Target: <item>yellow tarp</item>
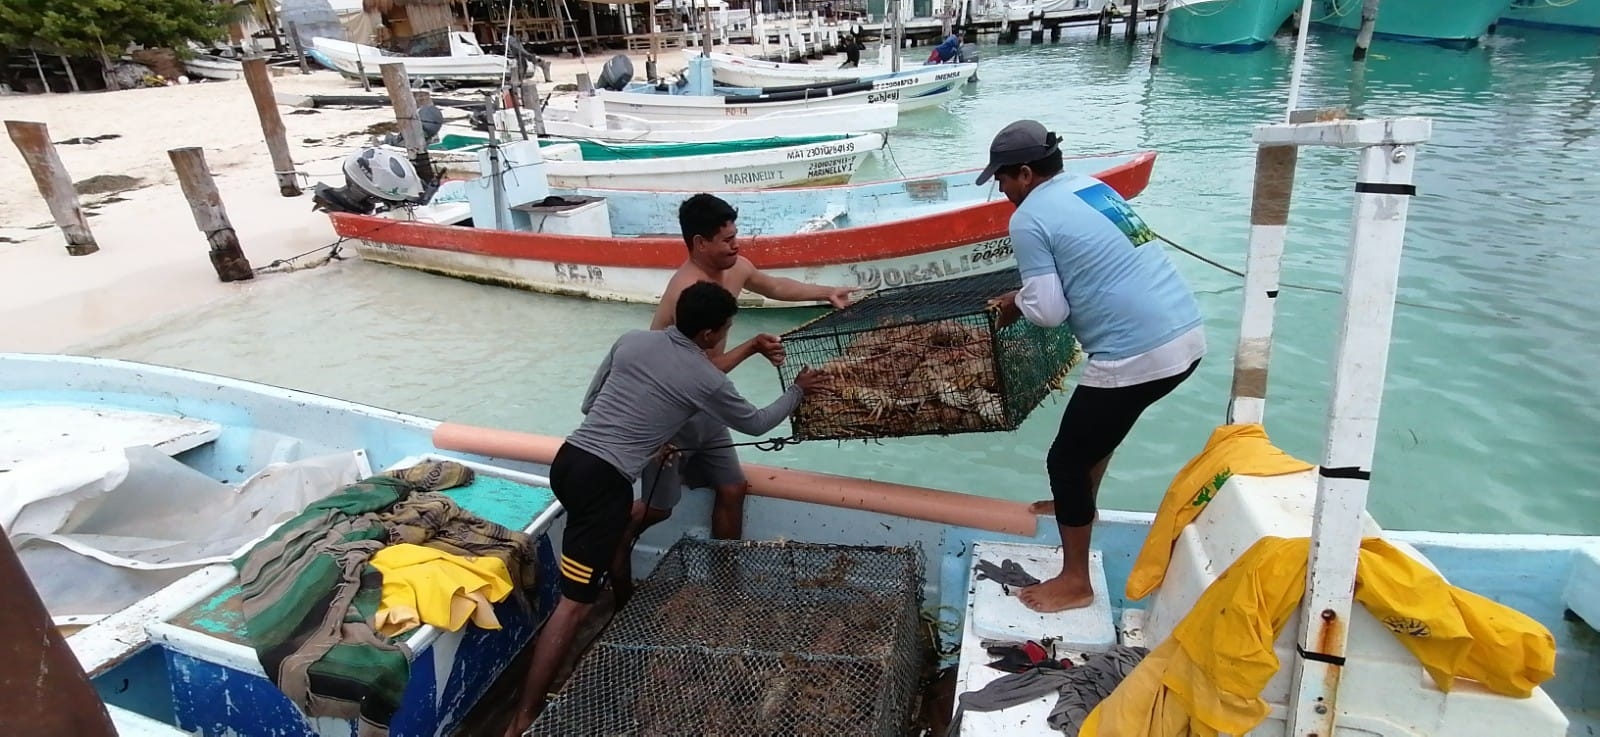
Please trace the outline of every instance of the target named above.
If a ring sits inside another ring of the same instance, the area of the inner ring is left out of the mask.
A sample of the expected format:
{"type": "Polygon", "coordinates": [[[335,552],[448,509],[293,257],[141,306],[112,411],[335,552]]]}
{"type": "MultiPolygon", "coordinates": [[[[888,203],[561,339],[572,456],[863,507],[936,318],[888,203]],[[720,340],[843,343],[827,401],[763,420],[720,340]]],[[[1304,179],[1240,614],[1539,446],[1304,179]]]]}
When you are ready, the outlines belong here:
{"type": "MultiPolygon", "coordinates": [[[[1257,541],[1206,590],[1174,631],[1088,716],[1080,737],[1179,737],[1245,733],[1259,724],[1270,710],[1259,694],[1281,666],[1271,647],[1303,597],[1310,540],[1267,537],[1257,541]]],[[[1354,597],[1416,656],[1441,690],[1449,691],[1456,677],[1473,679],[1496,693],[1522,698],[1553,675],[1556,642],[1546,628],[1518,611],[1455,587],[1381,538],[1366,538],[1360,547],[1354,597]]]]}
{"type": "Polygon", "coordinates": [[[1128,599],[1137,600],[1146,596],[1161,583],[1169,564],[1173,545],[1182,529],[1195,519],[1232,475],[1273,476],[1308,471],[1313,465],[1292,457],[1272,445],[1261,424],[1232,424],[1219,427],[1213,431],[1204,449],[1178,472],[1160,504],[1154,521],[1127,580],[1125,592],[1128,599]]]}
{"type": "Polygon", "coordinates": [[[459,630],[470,619],[480,628],[493,630],[501,628],[491,604],[505,599],[513,587],[504,561],[493,557],[465,557],[414,544],[395,544],[383,548],[372,557],[369,563],[383,574],[380,607],[373,627],[380,633],[392,637],[424,624],[451,631],[459,630]]]}

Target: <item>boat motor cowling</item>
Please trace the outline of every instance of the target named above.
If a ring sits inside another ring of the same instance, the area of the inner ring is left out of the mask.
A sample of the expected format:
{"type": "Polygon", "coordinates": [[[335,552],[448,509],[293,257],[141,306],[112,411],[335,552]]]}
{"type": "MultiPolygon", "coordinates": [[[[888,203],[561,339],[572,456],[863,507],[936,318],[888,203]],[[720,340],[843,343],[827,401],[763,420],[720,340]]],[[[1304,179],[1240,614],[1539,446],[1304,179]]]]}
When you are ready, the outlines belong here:
{"type": "Polygon", "coordinates": [[[631,61],[626,55],[617,54],[605,63],[595,84],[597,88],[613,91],[622,91],[633,78],[634,71],[631,61]]]}
{"type": "Polygon", "coordinates": [[[318,182],[313,193],[313,208],[328,211],[337,211],[358,214],[370,214],[380,205],[424,204],[432,196],[435,186],[423,182],[412,162],[392,150],[376,147],[368,147],[347,157],[342,166],[345,184],[336,188],[318,182]]]}

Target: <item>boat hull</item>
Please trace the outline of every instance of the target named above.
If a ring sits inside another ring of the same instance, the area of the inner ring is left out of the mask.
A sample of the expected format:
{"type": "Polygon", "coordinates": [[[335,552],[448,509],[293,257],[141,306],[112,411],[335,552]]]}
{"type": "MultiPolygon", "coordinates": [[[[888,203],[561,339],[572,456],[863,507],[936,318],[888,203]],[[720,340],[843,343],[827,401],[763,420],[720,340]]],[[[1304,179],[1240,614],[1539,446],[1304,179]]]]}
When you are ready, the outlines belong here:
{"type": "Polygon", "coordinates": [[[214,80],[227,81],[243,79],[243,71],[242,64],[238,61],[209,56],[200,56],[184,62],[185,70],[192,75],[214,80]]]}
{"type": "MultiPolygon", "coordinates": [[[[756,88],[851,81],[871,76],[893,73],[891,64],[881,63],[846,69],[815,64],[801,64],[767,61],[730,54],[713,52],[709,55],[713,64],[715,81],[721,85],[756,88]]],[[[700,53],[698,49],[684,49],[685,56],[694,56],[700,53]]]]}
{"type": "Polygon", "coordinates": [[[1170,7],[1166,38],[1181,45],[1221,51],[1248,51],[1264,46],[1301,3],[1296,0],[1191,0],[1170,7]]]}
{"type": "MultiPolygon", "coordinates": [[[[657,304],[673,272],[682,264],[683,244],[678,236],[617,237],[569,236],[400,221],[387,217],[332,213],[334,229],[342,237],[353,239],[356,251],[366,260],[503,286],[600,300],[657,304]]],[[[958,203],[927,214],[857,226],[798,233],[747,235],[742,253],[760,269],[795,279],[867,290],[951,279],[1015,267],[1007,228],[1013,208],[998,192],[987,191],[969,204],[958,203]]],[[[1105,182],[1125,197],[1134,198],[1148,183],[1156,154],[1148,152],[1124,157],[1085,157],[1068,164],[1105,182]],[[1103,169],[1089,162],[1108,161],[1103,169]]],[[[807,190],[816,202],[844,200],[845,192],[830,198],[829,191],[857,186],[902,187],[907,191],[935,191],[952,181],[972,181],[978,170],[938,178],[807,190]]],[[[792,304],[745,293],[741,303],[753,307],[788,307],[792,304]]],[[[581,190],[581,194],[604,195],[606,190],[581,190]]],[[[455,210],[456,218],[465,218],[465,205],[455,210]]],[[[765,207],[784,207],[777,198],[765,207]]]]}
{"type": "MultiPolygon", "coordinates": [[[[122,407],[202,418],[248,417],[254,430],[299,438],[309,446],[326,449],[360,436],[379,467],[423,451],[545,476],[560,438],[458,426],[304,392],[162,366],[100,358],[0,353],[0,396],[15,402],[41,399],[98,408],[122,407]]],[[[974,543],[997,541],[1056,546],[1055,527],[1027,512],[1023,503],[754,464],[745,467],[752,484],[744,538],[858,545],[920,546],[927,558],[925,604],[929,610],[956,613],[958,630],[966,614],[974,543]],[[891,513],[820,500],[836,493],[904,501],[905,512],[891,513]],[[1028,523],[1017,530],[991,521],[1015,516],[1028,523]]],[[[1573,735],[1599,728],[1587,665],[1599,656],[1588,624],[1564,620],[1563,589],[1578,579],[1580,561],[1600,551],[1600,538],[1578,536],[1382,531],[1384,538],[1413,546],[1451,583],[1513,606],[1551,629],[1559,652],[1555,677],[1542,686],[1569,713],[1573,735]]],[[[159,625],[169,617],[148,612],[122,631],[83,630],[68,640],[100,689],[121,735],[149,737],[238,734],[350,736],[355,728],[338,720],[298,721],[288,730],[261,720],[240,731],[206,724],[183,728],[139,714],[171,714],[165,685],[172,678],[186,679],[185,670],[166,670],[166,655],[184,650],[159,638],[125,660],[109,663],[94,657],[100,646],[132,647],[118,640],[142,637],[147,625],[159,625]]],[[[1095,549],[1102,557],[1114,618],[1152,604],[1125,598],[1123,585],[1151,529],[1152,514],[1106,509],[1094,522],[1095,549]]],[[[689,490],[670,518],[646,531],[635,550],[634,573],[647,576],[668,546],[685,534],[703,535],[712,504],[710,492],[689,490]]],[[[451,662],[442,647],[418,659],[411,675],[416,688],[461,714],[476,701],[478,689],[436,688],[426,684],[492,678],[464,659],[459,649],[451,662]]],[[[1451,732],[1451,737],[1483,737],[1524,732],[1486,729],[1451,732]]],[[[1428,719],[1412,716],[1405,722],[1417,735],[1446,735],[1426,727],[1428,719]]],[[[1281,494],[1262,495],[1268,510],[1283,509],[1281,494]]],[[[440,721],[425,733],[452,734],[452,724],[440,721]]],[[[397,717],[395,735],[415,733],[397,717]]],[[[1397,681],[1382,684],[1394,696],[1405,687],[1397,681]]],[[[555,571],[541,568],[541,582],[556,581],[555,571]]],[[[496,609],[503,622],[515,622],[513,611],[496,609]]],[[[1053,696],[1039,700],[1042,715],[1055,703],[1053,696]]],[[[206,704],[209,713],[223,712],[227,704],[206,704]]],[[[549,550],[541,540],[541,561],[550,563],[549,550]]],[[[1236,478],[1222,497],[1242,490],[1236,478]]],[[[239,710],[255,708],[255,701],[242,701],[239,710]]],[[[250,448],[243,436],[231,448],[250,448]]],[[[264,458],[273,444],[259,443],[264,458]]],[[[508,662],[515,648],[499,653],[508,662]]]]}
{"type": "Polygon", "coordinates": [[[508,62],[504,56],[493,55],[414,57],[381,54],[376,48],[318,37],[312,40],[315,50],[346,78],[357,79],[382,80],[381,64],[398,62],[403,63],[408,76],[415,79],[498,82],[505,78],[508,62]]]}
{"type": "MultiPolygon", "coordinates": [[[[713,143],[726,141],[778,137],[831,135],[846,132],[867,132],[893,129],[898,123],[898,108],[891,105],[862,105],[787,112],[717,120],[653,120],[634,116],[605,113],[601,108],[592,119],[603,122],[591,123],[576,111],[545,111],[544,122],[546,133],[553,136],[629,142],[684,143],[713,143]]],[[[519,130],[515,111],[500,111],[500,125],[503,130],[519,130]]],[[[534,131],[535,123],[531,114],[524,111],[522,124],[534,131]]]]}
{"type": "MultiPolygon", "coordinates": [[[[1511,5],[1512,0],[1459,0],[1448,4],[1448,12],[1444,12],[1445,6],[1435,0],[1385,0],[1380,7],[1374,30],[1375,35],[1391,39],[1459,47],[1471,47],[1511,5]]],[[[1355,32],[1359,30],[1362,0],[1314,0],[1312,22],[1317,25],[1355,32]]]]}
{"type": "Polygon", "coordinates": [[[1512,5],[1499,19],[1498,23],[1530,27],[1590,33],[1600,33],[1600,0],[1574,0],[1564,3],[1547,0],[1513,0],[1512,5]]]}
{"type": "Polygon", "coordinates": [[[976,72],[976,65],[941,65],[928,67],[925,72],[892,80],[875,80],[872,88],[838,94],[822,91],[811,95],[753,96],[701,95],[678,95],[662,93],[599,91],[607,112],[663,120],[719,120],[782,112],[810,110],[861,104],[896,105],[901,113],[937,106],[962,94],[965,85],[976,72]]]}
{"type": "MultiPolygon", "coordinates": [[[[855,175],[861,162],[885,144],[886,136],[881,133],[868,133],[844,138],[703,155],[671,156],[666,151],[681,149],[685,144],[651,144],[586,142],[565,142],[553,138],[543,147],[545,173],[552,187],[572,189],[610,189],[742,191],[847,184],[855,175]],[[557,156],[588,156],[579,147],[623,151],[612,160],[587,160],[557,156]],[[652,157],[651,149],[661,150],[661,156],[652,157]]],[[[476,145],[445,150],[435,149],[429,152],[435,161],[451,170],[481,174],[476,145]]],[[[686,144],[714,150],[719,144],[686,144]]]]}

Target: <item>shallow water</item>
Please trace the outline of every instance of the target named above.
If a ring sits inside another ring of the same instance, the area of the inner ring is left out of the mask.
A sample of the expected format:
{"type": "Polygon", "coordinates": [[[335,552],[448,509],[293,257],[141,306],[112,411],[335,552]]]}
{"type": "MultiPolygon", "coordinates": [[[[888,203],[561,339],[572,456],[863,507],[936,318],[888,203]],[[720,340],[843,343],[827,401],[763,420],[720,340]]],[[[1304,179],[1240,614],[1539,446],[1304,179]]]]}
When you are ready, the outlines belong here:
{"type": "MultiPolygon", "coordinates": [[[[1434,138],[1419,154],[1400,288],[1403,301],[1396,316],[1369,508],[1383,526],[1399,529],[1600,533],[1596,381],[1600,379],[1599,302],[1592,295],[1600,265],[1586,236],[1600,231],[1597,120],[1600,65],[1593,36],[1505,28],[1476,49],[1451,50],[1379,40],[1364,72],[1352,70],[1347,34],[1312,32],[1302,106],[1345,105],[1363,116],[1420,115],[1434,118],[1434,138]]],[[[238,298],[150,329],[78,350],[199,369],[322,393],[437,418],[560,434],[579,421],[578,401],[600,356],[621,331],[648,325],[650,309],[523,293],[355,261],[316,271],[273,277],[238,298]]],[[[1017,116],[1041,119],[1084,153],[1150,148],[1160,152],[1151,186],[1134,203],[1148,223],[1166,237],[1238,269],[1244,264],[1253,161],[1252,126],[1282,118],[1292,58],[1291,38],[1248,54],[1218,54],[1172,46],[1152,74],[1147,37],[1132,48],[1075,34],[1057,44],[982,47],[981,83],[945,108],[906,114],[885,155],[862,172],[868,179],[980,166],[990,135],[1017,116]]],[[[848,444],[808,443],[773,454],[747,451],[746,460],[1020,499],[1047,497],[1042,459],[1059,421],[1064,395],[1046,401],[1017,432],[848,444]]],[[[1101,502],[1108,507],[1151,511],[1174,474],[1224,418],[1241,295],[1239,278],[1167,249],[1201,297],[1211,353],[1192,379],[1146,414],[1112,464],[1101,502]]],[[[1340,298],[1286,286],[1279,304],[1267,423],[1275,443],[1309,461],[1320,457],[1340,298]]],[[[1334,289],[1342,282],[1356,160],[1351,153],[1319,148],[1300,156],[1283,280],[1334,289]]],[[[734,337],[790,329],[818,311],[744,312],[734,337]]],[[[754,402],[770,401],[779,391],[775,370],[758,359],[738,369],[733,377],[754,402]]]]}

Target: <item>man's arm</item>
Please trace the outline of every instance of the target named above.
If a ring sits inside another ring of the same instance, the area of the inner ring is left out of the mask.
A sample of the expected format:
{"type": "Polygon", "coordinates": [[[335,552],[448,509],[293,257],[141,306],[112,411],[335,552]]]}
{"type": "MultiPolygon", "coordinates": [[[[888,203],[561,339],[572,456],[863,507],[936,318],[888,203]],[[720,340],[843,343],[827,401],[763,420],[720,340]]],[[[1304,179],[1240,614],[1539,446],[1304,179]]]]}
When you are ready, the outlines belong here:
{"type": "Polygon", "coordinates": [[[1065,295],[1065,281],[1058,273],[1054,257],[1043,229],[1034,220],[1014,218],[1010,231],[1013,249],[1022,281],[1021,289],[1003,296],[997,302],[1001,311],[1000,323],[1003,327],[1021,316],[1036,325],[1049,328],[1057,327],[1065,321],[1070,311],[1065,295]]]}
{"type": "Polygon", "coordinates": [[[752,291],[772,299],[791,302],[812,301],[821,301],[829,303],[836,308],[842,309],[850,304],[850,295],[855,290],[845,287],[830,287],[805,283],[784,277],[776,277],[751,267],[751,272],[746,282],[746,287],[752,291]]]}
{"type": "Polygon", "coordinates": [[[804,392],[799,383],[791,384],[779,398],[765,408],[758,409],[739,394],[731,379],[724,375],[716,387],[704,397],[702,411],[733,429],[748,435],[761,435],[773,429],[797,409],[804,392]]]}
{"type": "Polygon", "coordinates": [[[612,367],[613,358],[618,344],[614,343],[598,367],[580,407],[581,412],[587,415],[591,409],[596,398],[608,377],[612,367]]]}

